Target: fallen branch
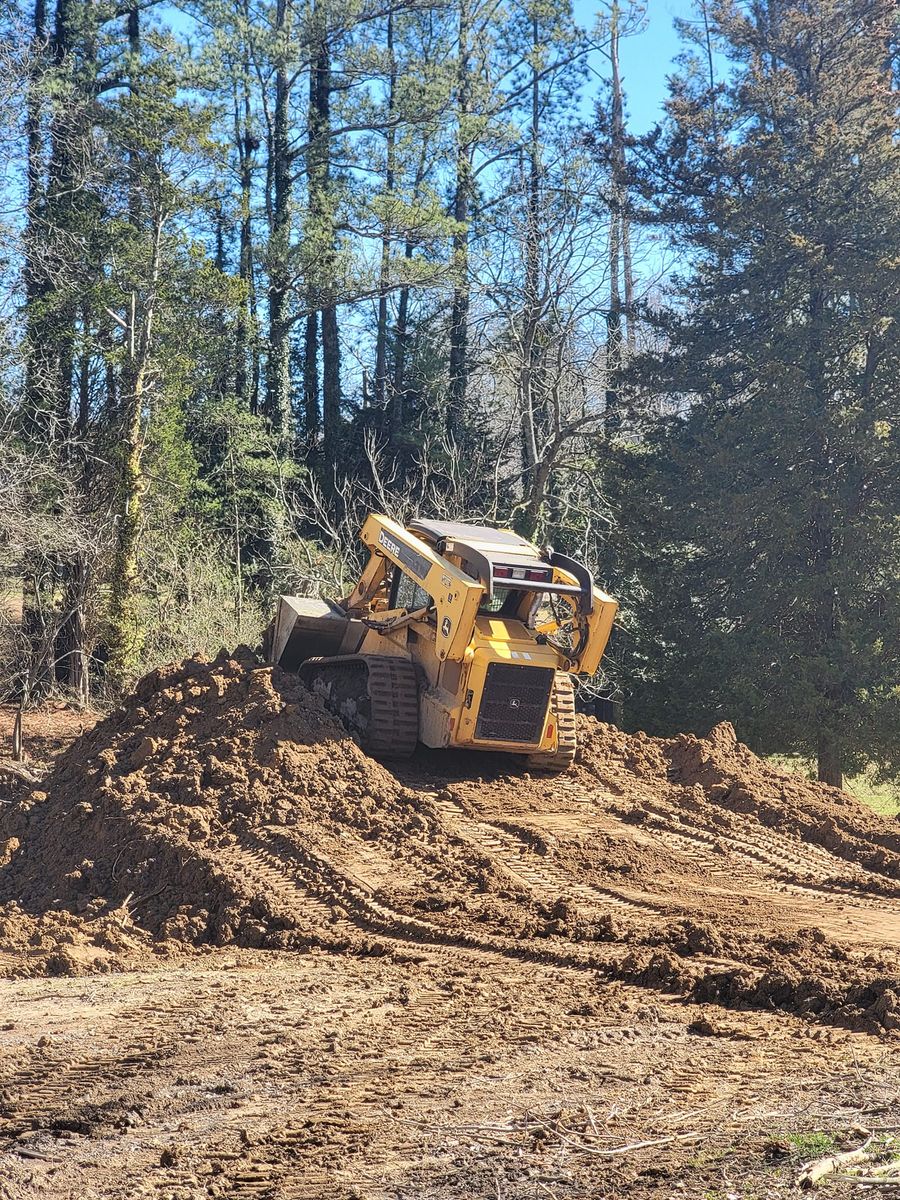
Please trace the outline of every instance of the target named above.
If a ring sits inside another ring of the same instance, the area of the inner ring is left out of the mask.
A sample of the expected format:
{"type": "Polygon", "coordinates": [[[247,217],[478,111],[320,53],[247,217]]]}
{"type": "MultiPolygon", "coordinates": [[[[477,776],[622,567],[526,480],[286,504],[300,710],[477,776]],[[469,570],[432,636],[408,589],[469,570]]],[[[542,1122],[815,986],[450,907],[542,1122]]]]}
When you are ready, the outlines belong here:
{"type": "Polygon", "coordinates": [[[664,1136],[632,1143],[609,1149],[594,1148],[561,1135],[563,1141],[572,1149],[599,1156],[610,1157],[621,1155],[645,1148],[654,1147],[674,1142],[682,1142],[699,1139],[702,1135],[696,1132],[664,1136]]]}
{"type": "Polygon", "coordinates": [[[826,1156],[808,1163],[802,1168],[798,1178],[798,1185],[802,1188],[808,1189],[816,1187],[821,1180],[841,1168],[865,1162],[869,1156],[868,1148],[873,1139],[870,1135],[860,1147],[854,1150],[834,1155],[826,1156]]]}
{"type": "Polygon", "coordinates": [[[40,783],[42,777],[20,763],[7,762],[0,763],[0,774],[5,774],[13,776],[17,780],[24,782],[30,785],[35,785],[40,783]]]}
{"type": "Polygon", "coordinates": [[[877,1185],[881,1188],[900,1188],[900,1178],[888,1178],[878,1175],[865,1175],[841,1174],[834,1177],[835,1181],[848,1182],[852,1182],[858,1184],[877,1185]]]}

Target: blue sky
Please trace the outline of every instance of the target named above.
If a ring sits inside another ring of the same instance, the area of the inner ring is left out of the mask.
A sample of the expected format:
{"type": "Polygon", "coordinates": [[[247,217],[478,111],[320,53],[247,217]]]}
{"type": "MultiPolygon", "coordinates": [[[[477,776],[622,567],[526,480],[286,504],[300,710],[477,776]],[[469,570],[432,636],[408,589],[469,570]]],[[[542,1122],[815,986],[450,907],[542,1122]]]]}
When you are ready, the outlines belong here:
{"type": "MultiPolygon", "coordinates": [[[[674,17],[695,18],[693,0],[645,0],[647,27],[643,33],[620,42],[620,66],[626,93],[630,130],[634,133],[643,133],[659,119],[666,94],[666,79],[672,68],[672,61],[681,47],[674,26],[674,17]]],[[[574,12],[578,22],[589,29],[593,26],[597,9],[596,0],[574,0],[574,12]]],[[[608,67],[598,61],[597,68],[604,76],[608,76],[608,67]]]]}

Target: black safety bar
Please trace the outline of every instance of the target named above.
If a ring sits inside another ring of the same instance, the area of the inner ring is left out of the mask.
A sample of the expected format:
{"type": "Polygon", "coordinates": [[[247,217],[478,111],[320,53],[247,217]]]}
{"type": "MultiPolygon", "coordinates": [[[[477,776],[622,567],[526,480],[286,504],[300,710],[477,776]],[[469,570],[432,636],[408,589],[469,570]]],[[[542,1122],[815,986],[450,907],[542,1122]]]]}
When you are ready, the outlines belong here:
{"type": "Polygon", "coordinates": [[[551,551],[549,558],[551,565],[566,571],[575,577],[580,587],[572,590],[579,592],[581,599],[579,609],[583,615],[588,616],[594,611],[593,578],[591,572],[579,562],[563,554],[551,551]]]}

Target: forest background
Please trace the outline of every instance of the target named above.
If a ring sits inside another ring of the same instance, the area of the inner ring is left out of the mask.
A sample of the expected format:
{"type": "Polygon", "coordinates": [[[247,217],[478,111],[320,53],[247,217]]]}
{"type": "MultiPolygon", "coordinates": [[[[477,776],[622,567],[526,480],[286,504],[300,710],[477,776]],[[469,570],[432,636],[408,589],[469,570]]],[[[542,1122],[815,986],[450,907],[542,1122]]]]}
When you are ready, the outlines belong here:
{"type": "Polygon", "coordinates": [[[345,595],[360,561],[355,535],[367,510],[498,523],[584,559],[622,607],[603,673],[584,692],[616,699],[627,725],[670,734],[730,719],[757,751],[810,755],[827,782],[867,766],[889,779],[900,775],[900,171],[897,113],[897,14],[892,0],[701,0],[677,29],[681,42],[659,122],[646,132],[630,130],[621,49],[658,80],[667,64],[640,56],[648,14],[632,0],[605,0],[578,21],[564,0],[6,0],[0,9],[0,559],[0,691],[27,706],[59,689],[80,704],[110,700],[153,663],[258,639],[279,592],[345,595]]]}

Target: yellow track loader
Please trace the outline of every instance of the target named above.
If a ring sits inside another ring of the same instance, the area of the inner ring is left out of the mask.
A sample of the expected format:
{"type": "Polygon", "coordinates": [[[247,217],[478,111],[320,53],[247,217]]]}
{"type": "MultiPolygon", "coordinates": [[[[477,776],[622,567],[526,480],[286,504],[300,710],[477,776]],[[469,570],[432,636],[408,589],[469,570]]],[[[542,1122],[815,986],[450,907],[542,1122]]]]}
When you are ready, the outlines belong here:
{"type": "Polygon", "coordinates": [[[528,755],[529,766],[550,771],[566,770],[575,755],[576,737],[573,674],[592,675],[599,666],[615,617],[617,603],[596,587],[586,567],[550,548],[542,551],[511,531],[445,521],[415,520],[407,528],[377,512],[368,516],[360,535],[370,557],[353,592],[338,602],[281,596],[275,618],[263,635],[266,660],[300,676],[359,739],[366,752],[381,758],[408,757],[420,741],[428,747],[457,747],[528,755]]]}

